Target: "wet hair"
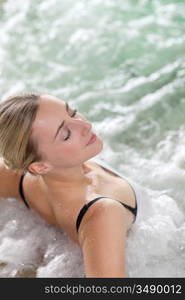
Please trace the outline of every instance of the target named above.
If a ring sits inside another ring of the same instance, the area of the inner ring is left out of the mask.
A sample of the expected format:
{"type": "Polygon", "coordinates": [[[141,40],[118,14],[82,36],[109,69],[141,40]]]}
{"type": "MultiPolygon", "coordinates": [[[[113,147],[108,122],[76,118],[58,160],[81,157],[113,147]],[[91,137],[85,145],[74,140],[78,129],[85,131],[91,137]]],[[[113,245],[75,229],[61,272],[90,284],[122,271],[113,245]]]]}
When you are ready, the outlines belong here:
{"type": "Polygon", "coordinates": [[[36,115],[39,105],[40,94],[28,93],[26,94],[16,95],[9,98],[0,102],[0,155],[3,159],[6,166],[11,169],[16,171],[21,170],[25,172],[28,171],[28,167],[32,162],[41,160],[41,156],[38,151],[38,147],[36,141],[31,137],[32,131],[32,126],[35,119],[36,115]]]}

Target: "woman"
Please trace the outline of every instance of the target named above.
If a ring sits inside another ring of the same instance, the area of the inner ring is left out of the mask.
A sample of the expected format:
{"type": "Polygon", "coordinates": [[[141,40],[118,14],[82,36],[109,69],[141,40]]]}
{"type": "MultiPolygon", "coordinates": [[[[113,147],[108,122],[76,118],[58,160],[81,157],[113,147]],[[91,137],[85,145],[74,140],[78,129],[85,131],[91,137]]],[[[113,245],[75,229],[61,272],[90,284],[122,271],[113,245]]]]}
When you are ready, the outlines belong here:
{"type": "Polygon", "coordinates": [[[2,157],[0,165],[0,198],[13,197],[25,202],[26,206],[36,211],[50,224],[61,227],[82,249],[86,277],[126,277],[125,262],[125,243],[127,232],[136,217],[137,210],[136,195],[134,190],[127,180],[95,162],[88,161],[102,151],[103,144],[100,138],[93,134],[91,123],[65,102],[53,96],[44,94],[29,94],[12,97],[0,103],[0,156],[2,157]]]}

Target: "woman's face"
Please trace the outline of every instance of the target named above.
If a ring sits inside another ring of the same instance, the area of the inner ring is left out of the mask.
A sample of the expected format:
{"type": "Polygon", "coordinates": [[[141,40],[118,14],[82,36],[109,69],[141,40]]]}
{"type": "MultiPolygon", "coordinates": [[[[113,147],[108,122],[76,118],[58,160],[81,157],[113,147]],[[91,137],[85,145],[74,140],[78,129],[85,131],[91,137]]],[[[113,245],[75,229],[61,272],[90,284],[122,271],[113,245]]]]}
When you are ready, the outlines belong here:
{"type": "Polygon", "coordinates": [[[103,142],[97,137],[95,142],[87,145],[92,135],[92,125],[81,114],[77,112],[65,102],[55,97],[48,95],[41,95],[39,103],[39,108],[33,126],[32,136],[37,142],[39,150],[45,162],[49,163],[53,167],[57,168],[64,167],[74,167],[97,155],[103,149],[103,142]]]}

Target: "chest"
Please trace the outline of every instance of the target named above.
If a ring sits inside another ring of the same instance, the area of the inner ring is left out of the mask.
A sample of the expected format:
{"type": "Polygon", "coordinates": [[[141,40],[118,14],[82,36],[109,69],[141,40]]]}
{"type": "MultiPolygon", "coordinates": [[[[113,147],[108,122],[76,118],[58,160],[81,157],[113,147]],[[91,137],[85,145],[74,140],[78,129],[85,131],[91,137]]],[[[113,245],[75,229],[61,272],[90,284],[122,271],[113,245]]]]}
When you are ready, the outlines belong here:
{"type": "Polygon", "coordinates": [[[25,195],[28,200],[30,206],[43,218],[50,224],[52,225],[61,227],[71,238],[73,240],[77,242],[76,230],[75,229],[76,219],[78,215],[80,210],[83,206],[86,203],[97,197],[108,197],[125,203],[129,205],[134,206],[135,198],[133,190],[130,185],[125,179],[121,178],[116,174],[100,166],[95,163],[88,163],[87,166],[88,174],[91,183],[84,187],[80,187],[77,189],[72,190],[61,196],[60,192],[55,194],[54,196],[48,192],[43,190],[40,186],[33,181],[25,181],[25,195]]]}
{"type": "Polygon", "coordinates": [[[108,197],[119,201],[134,207],[135,205],[135,196],[132,188],[127,181],[108,170],[106,170],[99,166],[94,166],[93,171],[89,175],[92,180],[91,184],[82,189],[77,191],[73,191],[73,195],[67,198],[66,199],[65,203],[58,199],[58,203],[53,208],[58,225],[64,229],[72,239],[77,242],[76,228],[75,227],[77,218],[81,208],[87,203],[97,197],[108,197]]]}
{"type": "Polygon", "coordinates": [[[119,176],[111,171],[100,166],[95,164],[93,173],[93,177],[92,184],[88,186],[87,187],[85,193],[85,197],[87,201],[89,201],[96,197],[101,196],[109,197],[128,204],[132,204],[133,201],[135,197],[134,196],[133,190],[131,186],[128,181],[119,176]]]}

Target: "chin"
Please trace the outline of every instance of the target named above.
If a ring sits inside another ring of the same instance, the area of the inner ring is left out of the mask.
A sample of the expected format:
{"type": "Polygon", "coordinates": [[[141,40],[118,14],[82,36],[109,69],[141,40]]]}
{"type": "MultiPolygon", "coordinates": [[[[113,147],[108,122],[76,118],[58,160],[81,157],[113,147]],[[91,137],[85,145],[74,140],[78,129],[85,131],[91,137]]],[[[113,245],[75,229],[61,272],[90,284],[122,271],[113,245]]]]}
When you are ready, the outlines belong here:
{"type": "Polygon", "coordinates": [[[103,149],[103,145],[104,146],[103,142],[99,137],[97,143],[98,144],[94,152],[94,155],[92,156],[95,156],[99,154],[103,149]]]}
{"type": "Polygon", "coordinates": [[[103,150],[104,144],[102,139],[99,139],[100,143],[100,151],[98,152],[101,152],[103,150]]]}

